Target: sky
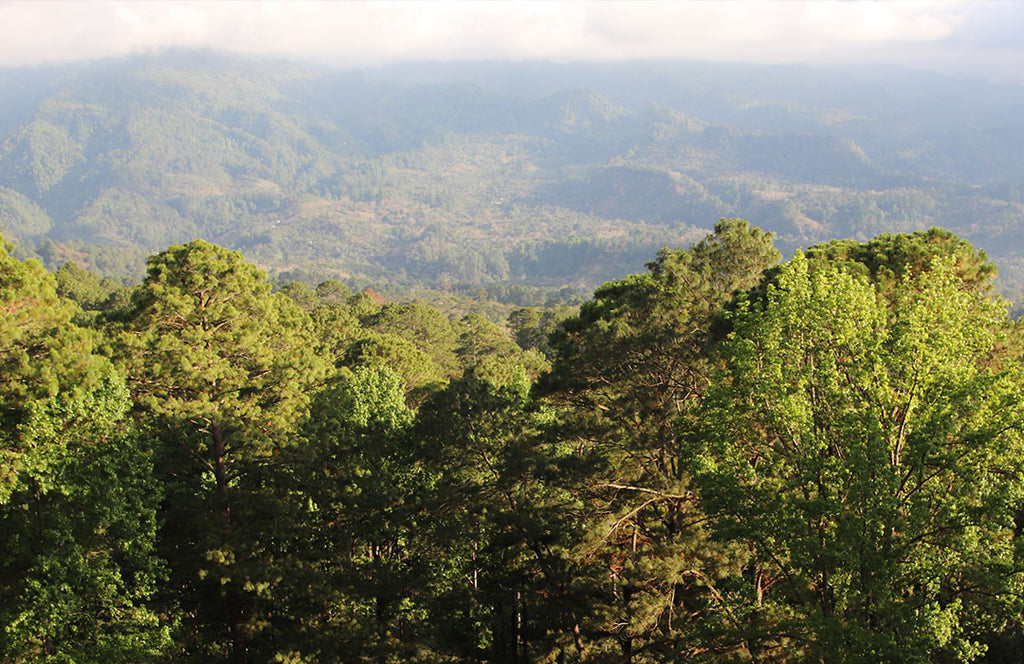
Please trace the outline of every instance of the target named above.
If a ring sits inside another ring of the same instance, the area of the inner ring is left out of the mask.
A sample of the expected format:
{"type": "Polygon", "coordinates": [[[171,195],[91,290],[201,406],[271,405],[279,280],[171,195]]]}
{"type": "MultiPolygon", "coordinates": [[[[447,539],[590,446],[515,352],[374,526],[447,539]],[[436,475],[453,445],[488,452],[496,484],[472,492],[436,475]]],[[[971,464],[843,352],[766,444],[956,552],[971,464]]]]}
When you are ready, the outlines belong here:
{"type": "Polygon", "coordinates": [[[345,67],[406,61],[510,60],[589,61],[672,59],[768,63],[887,63],[1024,81],[1024,2],[975,0],[921,1],[798,0],[604,1],[569,0],[379,1],[135,0],[0,0],[0,66],[64,63],[178,47],[209,48],[345,67]]]}

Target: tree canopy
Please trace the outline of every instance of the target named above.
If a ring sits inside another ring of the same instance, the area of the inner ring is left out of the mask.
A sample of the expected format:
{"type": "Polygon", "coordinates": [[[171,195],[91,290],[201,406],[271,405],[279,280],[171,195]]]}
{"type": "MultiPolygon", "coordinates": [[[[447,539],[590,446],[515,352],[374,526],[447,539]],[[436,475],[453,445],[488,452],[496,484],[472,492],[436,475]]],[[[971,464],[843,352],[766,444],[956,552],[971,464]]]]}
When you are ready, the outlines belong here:
{"type": "Polygon", "coordinates": [[[643,273],[605,284],[576,311],[523,307],[494,318],[351,291],[336,282],[275,287],[240,254],[198,239],[151,256],[146,278],[128,293],[69,264],[56,276],[0,246],[0,662],[386,662],[799,664],[1016,662],[1024,642],[1024,350],[1019,327],[990,287],[994,270],[982,252],[942,229],[811,247],[782,263],[770,233],[729,218],[691,247],[662,250],[643,273]]]}
{"type": "Polygon", "coordinates": [[[731,317],[735,328],[721,350],[726,364],[693,426],[692,466],[707,510],[713,517],[716,538],[743,544],[747,551],[745,590],[735,611],[745,621],[735,626],[754,659],[774,659],[787,652],[815,662],[929,662],[939,655],[953,661],[969,661],[982,651],[983,625],[1002,624],[1015,609],[1022,577],[1016,550],[1014,516],[1023,498],[1019,364],[992,371],[986,361],[1006,327],[1006,309],[957,277],[954,255],[935,258],[924,272],[904,271],[894,282],[868,280],[834,265],[808,272],[809,261],[799,253],[781,271],[763,301],[743,302],[731,317]]]}

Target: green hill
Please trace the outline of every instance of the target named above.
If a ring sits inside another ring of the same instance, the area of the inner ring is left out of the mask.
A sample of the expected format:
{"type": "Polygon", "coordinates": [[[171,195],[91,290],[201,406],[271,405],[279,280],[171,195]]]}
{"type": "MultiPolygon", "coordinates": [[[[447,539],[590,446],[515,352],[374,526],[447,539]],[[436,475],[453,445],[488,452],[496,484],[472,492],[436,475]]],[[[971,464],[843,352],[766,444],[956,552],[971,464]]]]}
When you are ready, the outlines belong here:
{"type": "Polygon", "coordinates": [[[1018,121],[1024,90],[911,72],[659,63],[602,65],[482,64],[401,66],[346,73],[187,51],[68,67],[0,72],[0,195],[0,232],[17,240],[21,251],[55,262],[69,257],[120,276],[139,270],[139,256],[197,236],[240,250],[270,270],[398,285],[511,282],[585,288],[639,269],[662,245],[687,245],[722,217],[743,217],[776,233],[784,250],[840,236],[865,239],[879,233],[945,226],[987,250],[1004,268],[1004,284],[1011,290],[1020,277],[1024,126],[1018,121]]]}

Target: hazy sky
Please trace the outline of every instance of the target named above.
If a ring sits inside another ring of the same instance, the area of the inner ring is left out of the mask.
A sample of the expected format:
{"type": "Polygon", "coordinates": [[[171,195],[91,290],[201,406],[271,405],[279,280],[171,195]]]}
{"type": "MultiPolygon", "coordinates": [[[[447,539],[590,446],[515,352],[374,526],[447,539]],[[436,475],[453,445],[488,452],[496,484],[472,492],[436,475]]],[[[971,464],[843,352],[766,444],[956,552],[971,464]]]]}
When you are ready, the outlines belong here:
{"type": "Polygon", "coordinates": [[[127,1],[0,0],[0,66],[63,62],[139,52],[171,46],[205,47],[346,65],[408,60],[538,59],[563,61],[653,58],[805,63],[871,61],[1018,77],[1024,69],[1024,2],[965,0],[943,2],[798,0],[774,1],[561,1],[383,2],[377,1],[349,2],[161,0],[127,1]]]}

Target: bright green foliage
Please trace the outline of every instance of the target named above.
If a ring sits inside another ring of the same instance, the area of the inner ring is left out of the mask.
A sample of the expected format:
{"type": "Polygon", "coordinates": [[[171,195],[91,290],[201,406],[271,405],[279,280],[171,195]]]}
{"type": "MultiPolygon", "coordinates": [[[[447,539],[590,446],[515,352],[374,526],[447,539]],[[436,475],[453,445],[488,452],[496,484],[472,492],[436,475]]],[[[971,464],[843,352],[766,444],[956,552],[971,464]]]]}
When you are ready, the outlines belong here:
{"type": "Polygon", "coordinates": [[[116,435],[130,406],[124,381],[109,367],[94,385],[57,395],[45,403],[35,402],[26,421],[19,427],[24,440],[33,448],[59,450],[44,468],[36,468],[0,509],[0,569],[5,570],[0,580],[0,659],[11,662],[154,662],[169,646],[167,631],[146,604],[163,572],[154,554],[158,489],[153,479],[151,459],[134,435],[116,435]]]}
{"type": "Polygon", "coordinates": [[[325,307],[331,308],[343,306],[353,295],[350,289],[344,284],[335,280],[329,280],[321,283],[314,289],[310,288],[304,281],[289,281],[280,285],[279,291],[290,297],[296,305],[308,312],[311,312],[318,308],[325,307]]]}
{"type": "Polygon", "coordinates": [[[345,301],[347,307],[357,319],[365,319],[377,314],[381,311],[382,306],[377,300],[374,295],[367,291],[364,291],[353,295],[345,301]]]}
{"type": "MultiPolygon", "coordinates": [[[[370,428],[381,428],[385,430],[399,430],[411,424],[413,414],[406,405],[402,396],[400,380],[395,372],[387,368],[358,367],[353,371],[344,368],[317,398],[321,404],[330,403],[330,417],[336,421],[331,426],[336,432],[345,429],[358,430],[370,428]]],[[[309,423],[321,433],[319,427],[328,426],[323,420],[309,423]]]]}
{"type": "Polygon", "coordinates": [[[490,382],[497,386],[516,384],[528,391],[532,376],[535,377],[549,365],[538,351],[525,352],[492,322],[476,314],[469,314],[459,322],[463,330],[459,337],[459,345],[456,353],[465,373],[490,382]]]}
{"type": "Polygon", "coordinates": [[[50,461],[63,453],[59,443],[44,438],[33,440],[27,427],[33,413],[45,410],[53,399],[73,400],[89,391],[100,379],[108,363],[94,354],[95,335],[71,322],[77,307],[57,296],[53,278],[35,261],[22,262],[12,257],[10,247],[0,237],[0,504],[6,503],[11,492],[22,485],[23,473],[42,472],[50,461]]]}
{"type": "Polygon", "coordinates": [[[119,289],[119,285],[110,279],[102,278],[96,274],[83,269],[71,261],[59,268],[54,274],[57,284],[57,290],[58,294],[74,301],[85,310],[99,310],[110,296],[119,289]]]}
{"type": "Polygon", "coordinates": [[[274,492],[265,490],[261,478],[276,456],[293,441],[299,419],[305,414],[310,392],[320,383],[324,368],[316,358],[310,321],[285,295],[273,294],[263,274],[235,253],[199,240],[183,246],[176,245],[149,259],[148,277],[133,296],[133,304],[120,327],[117,352],[142,416],[163,442],[158,467],[167,484],[168,500],[162,542],[173,569],[174,599],[188,618],[182,634],[187,636],[186,649],[195,654],[244,661],[261,628],[261,608],[278,577],[270,547],[278,508],[274,492]]]}
{"type": "Polygon", "coordinates": [[[316,295],[320,304],[327,306],[341,304],[353,296],[352,292],[350,288],[344,284],[336,280],[328,280],[318,284],[315,290],[316,295]]]}
{"type": "Polygon", "coordinates": [[[390,368],[401,378],[410,402],[415,403],[422,400],[424,395],[442,386],[445,381],[444,369],[433,361],[429,355],[410,341],[395,334],[364,331],[357,340],[348,347],[343,362],[346,366],[355,367],[361,366],[379,368],[390,368]]]}
{"type": "Polygon", "coordinates": [[[427,355],[433,363],[442,369],[447,377],[457,377],[459,364],[456,352],[458,345],[459,332],[455,325],[442,313],[434,307],[419,303],[387,304],[377,313],[364,321],[365,326],[379,332],[392,334],[414,344],[416,348],[427,355]]]}
{"type": "Polygon", "coordinates": [[[35,262],[17,262],[0,240],[0,533],[0,660],[14,662],[42,661],[131,662],[153,660],[167,644],[166,634],[146,606],[160,572],[153,554],[157,490],[149,475],[151,468],[148,456],[132,435],[113,435],[122,428],[129,401],[123,379],[114,372],[108,360],[93,354],[96,336],[71,322],[77,306],[56,296],[54,279],[35,262]]]}
{"type": "Polygon", "coordinates": [[[340,365],[343,361],[349,345],[361,334],[358,318],[344,302],[321,305],[316,307],[310,313],[313,324],[314,333],[317,343],[317,354],[325,359],[329,364],[340,365]]]}
{"type": "Polygon", "coordinates": [[[595,599],[589,603],[587,657],[623,656],[630,661],[662,661],[715,649],[695,627],[701,618],[717,619],[715,583],[734,568],[729,547],[708,542],[699,497],[690,485],[674,422],[699,404],[710,380],[717,321],[737,290],[752,287],[778,258],[770,236],[740,220],[723,220],[713,234],[687,251],[663,251],[645,274],[604,285],[551,340],[558,357],[546,388],[563,404],[559,434],[567,445],[574,447],[589,466],[581,480],[593,521],[577,553],[582,575],[589,577],[595,599]]]}
{"type": "Polygon", "coordinates": [[[991,371],[985,364],[1005,326],[1005,309],[959,279],[953,257],[934,259],[927,270],[907,270],[877,286],[838,268],[819,264],[812,273],[804,255],[798,254],[768,287],[763,300],[742,304],[733,318],[735,330],[721,351],[729,364],[703,410],[685,427],[695,432],[694,467],[706,508],[713,515],[717,539],[746,545],[750,554],[740,586],[730,598],[733,637],[755,661],[888,662],[972,661],[982,649],[979,638],[996,629],[1019,608],[1022,561],[1016,550],[1014,516],[1023,499],[1020,370],[991,371]]]}
{"type": "Polygon", "coordinates": [[[48,662],[527,662],[929,664],[972,661],[989,645],[991,661],[1015,661],[1024,610],[1024,458],[1021,330],[988,291],[992,268],[970,245],[941,230],[820,246],[778,268],[771,237],[739,220],[725,220],[692,249],[661,252],[646,273],[607,284],[551,337],[544,335],[565,311],[518,310],[508,318],[512,336],[485,318],[459,310],[459,321],[426,304],[387,304],[370,292],[354,295],[338,282],[273,288],[241,255],[198,240],[151,257],[147,279],[126,301],[71,264],[53,276],[0,251],[0,662],[48,662]],[[101,313],[108,348],[124,375],[94,352],[101,335],[79,327],[91,318],[60,292],[101,313]]]}
{"type": "Polygon", "coordinates": [[[282,285],[279,289],[279,292],[289,297],[295,305],[308,312],[313,310],[319,303],[316,293],[306,283],[299,281],[292,281],[282,285]]]}

